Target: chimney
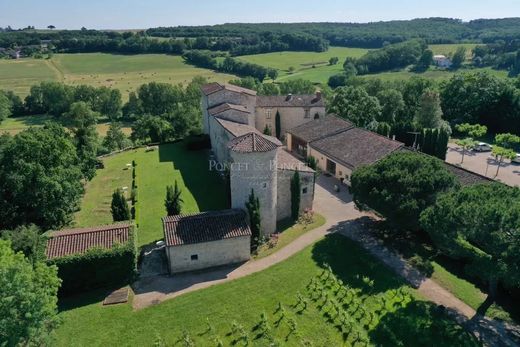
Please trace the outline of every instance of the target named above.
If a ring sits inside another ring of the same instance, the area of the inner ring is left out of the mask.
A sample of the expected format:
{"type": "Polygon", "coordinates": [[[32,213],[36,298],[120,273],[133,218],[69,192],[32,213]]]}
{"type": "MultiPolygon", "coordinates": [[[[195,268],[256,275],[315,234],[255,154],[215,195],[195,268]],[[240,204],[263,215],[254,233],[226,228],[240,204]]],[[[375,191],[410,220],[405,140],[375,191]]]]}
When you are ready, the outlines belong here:
{"type": "Polygon", "coordinates": [[[292,99],[292,95],[290,92],[288,95],[287,93],[286,100],[286,101],[290,101],[292,99]]]}
{"type": "Polygon", "coordinates": [[[322,96],[322,95],[321,91],[316,91],[316,100],[321,100],[322,96]]]}

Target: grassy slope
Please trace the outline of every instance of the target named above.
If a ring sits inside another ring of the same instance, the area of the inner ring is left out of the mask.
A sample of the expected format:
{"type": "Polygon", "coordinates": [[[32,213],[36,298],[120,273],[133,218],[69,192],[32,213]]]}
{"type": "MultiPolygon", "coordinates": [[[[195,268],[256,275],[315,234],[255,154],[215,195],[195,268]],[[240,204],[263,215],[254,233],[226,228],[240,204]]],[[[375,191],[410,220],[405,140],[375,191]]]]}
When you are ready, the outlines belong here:
{"type": "MultiPolygon", "coordinates": [[[[266,270],[241,279],[184,295],[155,306],[134,312],[128,304],[106,307],[101,307],[102,293],[86,295],[61,301],[63,323],[56,333],[58,346],[101,346],[114,345],[151,346],[159,334],[169,345],[174,345],[185,329],[198,346],[215,345],[212,338],[216,335],[228,346],[233,338],[228,335],[234,319],[243,325],[250,337],[257,335],[253,328],[260,320],[260,314],[265,311],[275,339],[289,346],[300,346],[303,339],[313,342],[313,346],[338,346],[344,344],[340,334],[318,308],[316,303],[309,300],[309,307],[301,314],[297,314],[292,306],[296,301],[298,291],[308,297],[306,286],[309,280],[320,273],[325,261],[330,264],[334,273],[347,284],[367,294],[368,289],[361,280],[361,276],[368,276],[375,281],[370,298],[363,304],[366,309],[373,309],[373,298],[403,286],[401,280],[352,242],[340,236],[330,236],[287,260],[266,270]],[[279,315],[275,311],[279,301],[284,305],[288,316],[296,320],[299,337],[291,336],[286,340],[288,333],[287,323],[276,328],[274,322],[279,315]],[[214,328],[214,333],[206,333],[206,317],[214,328]]],[[[427,322],[447,322],[424,314],[410,306],[385,315],[384,320],[388,326],[400,326],[392,332],[406,345],[415,345],[415,337],[423,338],[429,334],[438,334],[439,329],[432,329],[428,326],[420,328],[419,324],[427,322]],[[398,325],[404,316],[414,327],[398,325]]],[[[468,336],[458,327],[450,325],[451,337],[458,336],[472,345],[468,336]]],[[[370,328],[369,335],[375,343],[382,327],[381,323],[370,328]]],[[[256,346],[266,345],[265,339],[259,339],[250,344],[256,346]]],[[[432,344],[435,338],[427,337],[432,344]]],[[[447,345],[456,345],[450,340],[447,345]]]]}
{"type": "Polygon", "coordinates": [[[96,176],[87,186],[80,210],[75,217],[75,221],[78,226],[88,226],[112,223],[110,208],[112,192],[117,188],[125,187],[131,187],[131,170],[124,170],[127,164],[135,160],[137,164],[137,173],[139,215],[138,219],[139,229],[138,244],[143,245],[163,237],[161,218],[165,215],[164,199],[167,185],[173,185],[176,179],[183,192],[182,197],[184,201],[183,212],[195,212],[209,210],[221,209],[226,207],[226,195],[223,183],[217,175],[208,171],[207,155],[204,151],[186,152],[182,143],[161,145],[159,150],[147,152],[143,149],[133,150],[109,157],[104,159],[105,169],[98,170],[96,176]]]}
{"type": "Polygon", "coordinates": [[[98,53],[84,53],[79,54],[56,54],[49,60],[27,58],[18,60],[0,60],[0,89],[14,90],[18,95],[25,96],[29,91],[30,86],[45,80],[63,81],[70,85],[85,84],[96,86],[108,86],[120,89],[125,98],[129,92],[135,90],[139,85],[153,81],[172,83],[186,83],[196,76],[203,76],[212,80],[224,82],[230,80],[233,76],[214,72],[206,69],[198,68],[185,64],[180,56],[163,55],[157,54],[117,55],[98,53]]]}

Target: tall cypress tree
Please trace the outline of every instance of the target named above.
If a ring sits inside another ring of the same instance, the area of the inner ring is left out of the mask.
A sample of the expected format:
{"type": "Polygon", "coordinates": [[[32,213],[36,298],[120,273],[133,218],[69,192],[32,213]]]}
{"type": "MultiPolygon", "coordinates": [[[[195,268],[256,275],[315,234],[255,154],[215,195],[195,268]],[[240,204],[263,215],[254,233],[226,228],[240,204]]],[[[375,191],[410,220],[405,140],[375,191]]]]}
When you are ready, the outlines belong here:
{"type": "Polygon", "coordinates": [[[175,181],[174,187],[170,186],[167,186],[165,205],[168,216],[178,215],[181,213],[182,205],[183,201],[181,197],[181,190],[179,189],[177,181],[175,181]]]}
{"type": "Polygon", "coordinates": [[[260,206],[259,199],[256,197],[253,189],[252,188],[249,197],[248,202],[246,202],[246,207],[249,215],[251,231],[252,231],[251,246],[254,250],[258,245],[260,235],[261,225],[260,206]]]}
{"type": "Polygon", "coordinates": [[[121,221],[125,221],[130,220],[130,210],[127,202],[123,192],[119,189],[115,191],[112,196],[111,211],[114,222],[121,221]]]}
{"type": "Polygon", "coordinates": [[[275,128],[276,136],[279,140],[281,137],[281,117],[279,111],[277,111],[275,117],[275,128]]]}
{"type": "Polygon", "coordinates": [[[297,171],[296,170],[291,180],[291,216],[294,221],[295,221],[299,218],[300,210],[301,192],[301,188],[299,172],[297,171]]]}
{"type": "Polygon", "coordinates": [[[446,130],[440,129],[439,128],[439,132],[437,140],[436,149],[436,156],[441,159],[444,160],[446,159],[446,155],[448,146],[449,139],[449,135],[446,130]]]}

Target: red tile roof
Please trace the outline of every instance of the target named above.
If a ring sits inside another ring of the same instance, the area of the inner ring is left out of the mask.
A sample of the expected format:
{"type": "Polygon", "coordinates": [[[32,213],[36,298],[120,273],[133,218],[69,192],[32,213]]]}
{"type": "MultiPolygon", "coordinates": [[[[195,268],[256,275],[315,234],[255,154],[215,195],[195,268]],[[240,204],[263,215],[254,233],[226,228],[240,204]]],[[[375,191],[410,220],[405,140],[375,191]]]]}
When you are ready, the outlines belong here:
{"type": "Polygon", "coordinates": [[[253,127],[248,125],[226,120],[219,118],[215,118],[216,121],[225,129],[229,132],[235,137],[237,137],[250,133],[256,133],[260,134],[260,133],[257,129],[253,127]]]}
{"type": "Polygon", "coordinates": [[[360,166],[372,164],[404,146],[403,143],[396,141],[367,130],[359,128],[351,128],[342,132],[312,142],[308,145],[313,149],[324,154],[340,164],[352,169],[354,169],[360,166]]]}
{"type": "Polygon", "coordinates": [[[214,82],[202,86],[201,88],[202,92],[206,95],[209,95],[214,93],[225,89],[233,92],[246,94],[254,96],[257,94],[256,91],[229,84],[220,84],[216,82],[214,82]]]}
{"type": "Polygon", "coordinates": [[[282,145],[280,141],[274,137],[260,134],[256,133],[249,133],[233,139],[229,142],[228,147],[232,151],[241,153],[266,152],[275,150],[282,145]]]}
{"type": "Polygon", "coordinates": [[[233,110],[245,113],[249,113],[249,111],[244,106],[240,105],[232,104],[228,103],[225,103],[218,105],[208,109],[208,113],[211,115],[215,115],[219,114],[228,110],[233,110]]]}
{"type": "Polygon", "coordinates": [[[166,246],[176,246],[216,241],[220,240],[247,236],[251,236],[251,231],[248,225],[245,211],[234,209],[230,210],[215,211],[193,214],[188,214],[164,217],[163,220],[163,227],[165,238],[166,246]]]}
{"type": "Polygon", "coordinates": [[[75,254],[82,254],[93,248],[103,248],[110,249],[116,244],[124,244],[128,242],[130,233],[132,227],[132,223],[118,223],[118,224],[86,228],[69,229],[65,230],[57,231],[50,233],[46,248],[46,255],[47,259],[57,258],[75,254]]]}

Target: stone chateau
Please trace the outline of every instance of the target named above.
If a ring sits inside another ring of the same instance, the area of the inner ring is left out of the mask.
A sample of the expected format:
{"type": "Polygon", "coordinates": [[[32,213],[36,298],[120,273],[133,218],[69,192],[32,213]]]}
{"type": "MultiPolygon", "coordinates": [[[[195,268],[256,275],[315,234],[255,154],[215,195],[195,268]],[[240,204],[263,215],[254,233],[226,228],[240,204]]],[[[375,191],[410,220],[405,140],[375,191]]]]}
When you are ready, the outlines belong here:
{"type": "Polygon", "coordinates": [[[230,169],[231,196],[232,208],[246,210],[246,204],[252,189],[260,200],[260,207],[262,232],[265,237],[276,231],[276,222],[291,217],[291,201],[290,182],[296,170],[300,173],[301,193],[300,210],[311,209],[314,196],[314,171],[283,148],[282,142],[276,137],[263,134],[266,128],[273,134],[279,133],[282,140],[289,130],[316,119],[324,118],[326,114],[324,103],[320,93],[310,95],[258,96],[255,91],[227,84],[212,83],[202,86],[202,107],[204,132],[209,135],[215,160],[222,166],[230,169]]]}

